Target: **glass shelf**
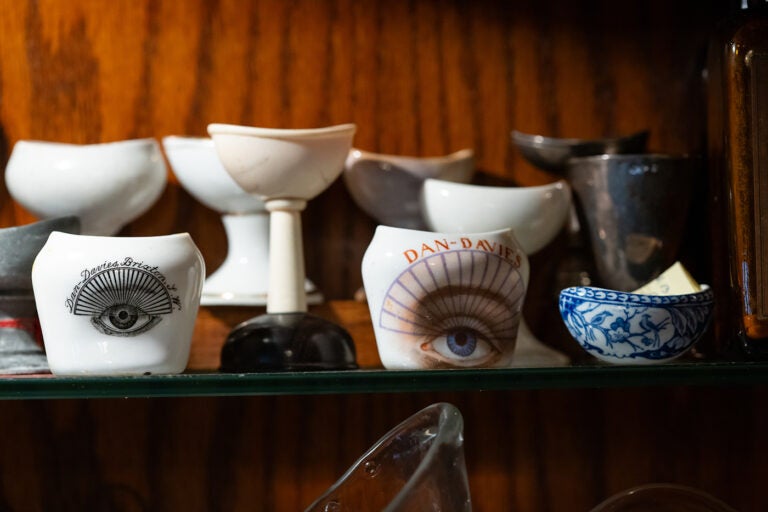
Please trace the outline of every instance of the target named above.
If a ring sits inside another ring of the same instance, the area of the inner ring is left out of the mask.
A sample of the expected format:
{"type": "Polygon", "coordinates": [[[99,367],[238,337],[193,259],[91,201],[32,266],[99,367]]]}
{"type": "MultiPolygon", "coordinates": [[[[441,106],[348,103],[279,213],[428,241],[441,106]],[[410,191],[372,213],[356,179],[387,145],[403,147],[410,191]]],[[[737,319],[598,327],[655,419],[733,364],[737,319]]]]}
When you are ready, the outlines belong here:
{"type": "Polygon", "coordinates": [[[351,371],[226,374],[218,373],[222,343],[232,327],[254,315],[250,308],[202,308],[198,318],[187,372],[179,375],[157,375],[126,377],[58,377],[50,375],[18,376],[0,376],[0,400],[20,399],[229,396],[346,394],[513,390],[695,385],[715,386],[768,384],[768,362],[738,362],[705,360],[693,355],[669,364],[628,366],[610,365],[585,359],[568,367],[532,368],[400,371],[382,369],[366,304],[353,301],[332,301],[323,305],[313,307],[313,312],[340,323],[351,333],[357,348],[357,361],[362,369],[351,371]]]}
{"type": "Polygon", "coordinates": [[[227,374],[201,372],[162,376],[110,377],[57,377],[48,375],[0,377],[0,399],[44,399],[77,398],[222,396],[253,395],[290,395],[448,391],[476,391],[507,390],[694,385],[748,385],[768,383],[768,363],[724,362],[686,362],[682,363],[650,366],[627,366],[583,365],[555,368],[537,368],[406,371],[396,371],[372,369],[349,371],[227,374]]]}

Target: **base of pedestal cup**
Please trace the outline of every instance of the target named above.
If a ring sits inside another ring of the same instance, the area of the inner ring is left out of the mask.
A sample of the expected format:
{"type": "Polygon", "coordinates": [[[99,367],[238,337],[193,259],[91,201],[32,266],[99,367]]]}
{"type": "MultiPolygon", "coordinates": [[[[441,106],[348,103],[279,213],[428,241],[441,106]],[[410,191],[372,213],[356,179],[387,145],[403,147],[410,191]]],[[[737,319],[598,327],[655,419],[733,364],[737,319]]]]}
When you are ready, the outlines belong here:
{"type": "Polygon", "coordinates": [[[341,326],[322,318],[305,313],[268,313],[247,321],[235,327],[228,336],[221,353],[221,371],[233,373],[250,372],[307,371],[320,371],[358,369],[355,346],[350,335],[341,326]]]}
{"type": "MultiPolygon", "coordinates": [[[[216,293],[212,292],[207,293],[204,291],[201,297],[201,306],[266,306],[267,302],[267,293],[255,294],[229,293],[231,292],[216,293]]],[[[311,292],[307,292],[307,305],[316,305],[321,304],[326,300],[320,291],[311,292]]]]}
{"type": "Polygon", "coordinates": [[[552,367],[565,366],[570,364],[570,358],[564,354],[547,346],[535,337],[528,327],[525,321],[522,320],[519,327],[516,345],[514,351],[510,367],[552,367]]]}
{"type": "MultiPolygon", "coordinates": [[[[200,304],[203,306],[266,306],[267,302],[268,288],[266,282],[254,286],[247,290],[243,290],[242,287],[236,288],[224,281],[215,279],[216,272],[208,277],[203,287],[203,291],[200,304]]],[[[312,281],[305,279],[305,288],[307,304],[312,305],[322,304],[325,300],[323,295],[312,281]]]]}

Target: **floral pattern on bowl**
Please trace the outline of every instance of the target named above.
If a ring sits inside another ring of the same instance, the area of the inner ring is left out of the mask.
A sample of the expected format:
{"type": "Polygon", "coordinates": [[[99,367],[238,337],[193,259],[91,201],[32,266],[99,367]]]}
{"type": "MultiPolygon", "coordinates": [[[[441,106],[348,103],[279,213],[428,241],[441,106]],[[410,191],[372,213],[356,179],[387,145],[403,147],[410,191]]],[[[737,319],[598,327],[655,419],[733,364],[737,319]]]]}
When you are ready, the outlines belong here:
{"type": "Polygon", "coordinates": [[[621,364],[649,364],[667,362],[680,356],[690,349],[706,331],[710,322],[714,302],[712,290],[704,284],[700,292],[683,295],[660,296],[630,293],[591,287],[571,287],[561,291],[559,301],[560,313],[571,335],[588,352],[602,361],[621,364]]]}

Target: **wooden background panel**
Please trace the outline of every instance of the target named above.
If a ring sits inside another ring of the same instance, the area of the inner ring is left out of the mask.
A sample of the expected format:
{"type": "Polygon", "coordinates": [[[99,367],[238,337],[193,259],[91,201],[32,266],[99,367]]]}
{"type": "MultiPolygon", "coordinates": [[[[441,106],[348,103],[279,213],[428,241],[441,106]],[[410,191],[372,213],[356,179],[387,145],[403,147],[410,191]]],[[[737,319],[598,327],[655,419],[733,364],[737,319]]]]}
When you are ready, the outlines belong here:
{"type": "Polygon", "coordinates": [[[0,441],[0,510],[29,511],[101,511],[180,510],[194,512],[262,510],[294,512],[303,509],[330,486],[363,452],[392,427],[431,402],[448,401],[458,406],[464,417],[465,454],[474,506],[476,511],[584,512],[619,491],[650,482],[678,483],[707,490],[742,511],[765,510],[768,502],[759,484],[765,473],[764,444],[759,435],[766,428],[766,412],[751,405],[768,398],[765,389],[672,388],[650,389],[443,393],[349,396],[102,400],[0,404],[0,411],[7,420],[0,441]]]}
{"type": "MultiPolygon", "coordinates": [[[[707,32],[725,7],[714,2],[667,2],[662,0],[602,1],[442,1],[262,0],[118,1],[58,0],[27,1],[1,0],[0,23],[0,126],[6,158],[16,140],[29,138],[84,143],[175,134],[203,135],[209,121],[277,127],[305,127],[347,122],[358,123],[355,145],[363,149],[395,154],[440,155],[466,147],[475,148],[479,170],[524,185],[541,184],[558,178],[527,165],[508,140],[512,129],[555,136],[588,137],[651,129],[651,147],[658,151],[697,152],[701,150],[702,114],[700,99],[702,53],[707,32]]],[[[353,204],[341,181],[309,204],[304,223],[308,274],[330,298],[350,298],[361,283],[359,263],[376,224],[353,204]]],[[[170,186],[155,207],[124,230],[124,234],[143,235],[189,230],[202,249],[211,272],[222,262],[227,247],[218,215],[195,202],[169,173],[170,186]]],[[[5,226],[33,221],[33,217],[11,202],[4,187],[0,187],[0,223],[5,226]]]]}

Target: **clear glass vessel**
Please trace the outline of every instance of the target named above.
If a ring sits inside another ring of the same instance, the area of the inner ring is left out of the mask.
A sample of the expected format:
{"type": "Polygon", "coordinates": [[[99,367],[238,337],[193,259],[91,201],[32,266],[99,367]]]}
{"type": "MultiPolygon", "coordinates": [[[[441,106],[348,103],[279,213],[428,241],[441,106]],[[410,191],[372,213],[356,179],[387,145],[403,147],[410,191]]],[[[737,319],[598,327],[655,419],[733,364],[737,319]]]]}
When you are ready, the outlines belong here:
{"type": "Polygon", "coordinates": [[[309,507],[306,512],[381,511],[386,512],[429,511],[468,512],[472,509],[463,449],[463,419],[458,409],[448,403],[438,403],[425,408],[400,424],[375,443],[329,490],[309,507]]]}
{"type": "Polygon", "coordinates": [[[714,497],[700,490],[682,485],[658,483],[631,488],[609,498],[594,508],[590,512],[736,512],[731,507],[714,497]]]}

